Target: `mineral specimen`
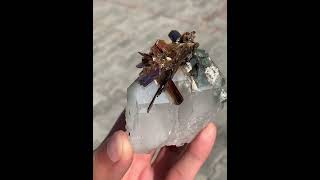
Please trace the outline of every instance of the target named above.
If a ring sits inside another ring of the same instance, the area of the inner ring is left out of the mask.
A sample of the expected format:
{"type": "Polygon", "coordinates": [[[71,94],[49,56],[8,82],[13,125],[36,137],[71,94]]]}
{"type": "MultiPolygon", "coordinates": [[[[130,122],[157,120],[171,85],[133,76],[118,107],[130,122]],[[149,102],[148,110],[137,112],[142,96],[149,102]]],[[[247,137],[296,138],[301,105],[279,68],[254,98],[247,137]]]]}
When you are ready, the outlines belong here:
{"type": "Polygon", "coordinates": [[[157,40],[155,44],[151,48],[150,52],[148,54],[139,52],[143,57],[141,62],[135,67],[143,68],[139,75],[138,81],[144,87],[150,84],[154,79],[159,86],[148,107],[147,112],[149,112],[153,104],[156,97],[160,95],[163,91],[167,91],[170,95],[175,105],[179,105],[183,102],[183,98],[181,94],[173,82],[172,79],[175,74],[179,68],[189,62],[200,43],[194,42],[195,36],[195,31],[190,32],[185,32],[182,36],[178,31],[172,30],[168,35],[171,39],[172,43],[168,44],[163,40],[157,40]]]}
{"type": "Polygon", "coordinates": [[[145,153],[157,148],[168,145],[172,145],[181,146],[185,143],[189,143],[196,135],[209,121],[214,119],[216,112],[222,108],[227,98],[227,94],[223,87],[225,84],[225,79],[217,67],[204,50],[198,48],[199,44],[193,42],[195,32],[185,33],[181,36],[179,32],[175,31],[170,31],[169,36],[173,42],[168,45],[162,40],[158,40],[152,48],[150,54],[140,53],[143,57],[142,62],[136,66],[143,69],[139,78],[130,85],[127,90],[126,127],[131,142],[136,153],[145,153]],[[173,93],[168,86],[169,83],[176,88],[177,93],[173,93]],[[174,94],[181,97],[182,101],[179,103],[173,98],[174,94]],[[168,70],[172,71],[169,75],[164,73],[168,70]]]}

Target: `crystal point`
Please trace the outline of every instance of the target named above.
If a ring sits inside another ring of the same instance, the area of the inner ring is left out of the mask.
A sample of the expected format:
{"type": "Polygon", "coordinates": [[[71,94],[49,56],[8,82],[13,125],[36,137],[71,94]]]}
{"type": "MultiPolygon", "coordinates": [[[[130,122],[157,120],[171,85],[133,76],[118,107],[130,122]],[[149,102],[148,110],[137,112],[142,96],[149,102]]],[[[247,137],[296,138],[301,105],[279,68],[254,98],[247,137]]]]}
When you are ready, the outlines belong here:
{"type": "Polygon", "coordinates": [[[149,85],[145,87],[139,84],[137,80],[132,83],[127,90],[126,125],[126,129],[130,134],[129,138],[136,153],[146,153],[154,149],[169,145],[181,146],[192,141],[199,131],[207,125],[210,121],[214,120],[218,110],[222,108],[227,99],[227,94],[223,87],[225,81],[218,68],[210,58],[207,52],[198,48],[189,64],[185,67],[181,66],[175,74],[172,80],[182,95],[184,100],[180,105],[175,105],[170,98],[166,91],[160,94],[155,100],[152,108],[148,114],[147,109],[150,102],[159,87],[153,80],[149,85]],[[195,76],[191,76],[187,73],[198,74],[195,76]]]}

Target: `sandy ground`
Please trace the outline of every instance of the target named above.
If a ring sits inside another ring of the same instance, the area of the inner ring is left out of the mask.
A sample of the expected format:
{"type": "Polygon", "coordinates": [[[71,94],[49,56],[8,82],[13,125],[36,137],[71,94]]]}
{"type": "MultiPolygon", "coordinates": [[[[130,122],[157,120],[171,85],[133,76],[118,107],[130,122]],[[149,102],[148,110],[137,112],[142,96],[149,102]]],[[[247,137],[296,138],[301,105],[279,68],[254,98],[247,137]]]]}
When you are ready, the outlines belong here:
{"type": "MultiPolygon", "coordinates": [[[[216,63],[227,78],[227,0],[178,0],[172,1],[126,0],[93,0],[93,107],[93,135],[94,149],[101,142],[109,131],[118,116],[122,111],[126,104],[126,89],[137,76],[139,71],[135,66],[140,60],[140,56],[136,51],[147,51],[156,39],[163,39],[170,40],[167,36],[168,32],[173,29],[177,29],[181,32],[194,30],[198,33],[196,40],[200,43],[200,47],[209,52],[210,56],[216,63]]],[[[215,180],[227,179],[227,172],[226,168],[227,164],[227,105],[214,121],[218,128],[218,135],[217,142],[209,158],[198,174],[196,180],[202,180],[206,179],[215,180]]]]}

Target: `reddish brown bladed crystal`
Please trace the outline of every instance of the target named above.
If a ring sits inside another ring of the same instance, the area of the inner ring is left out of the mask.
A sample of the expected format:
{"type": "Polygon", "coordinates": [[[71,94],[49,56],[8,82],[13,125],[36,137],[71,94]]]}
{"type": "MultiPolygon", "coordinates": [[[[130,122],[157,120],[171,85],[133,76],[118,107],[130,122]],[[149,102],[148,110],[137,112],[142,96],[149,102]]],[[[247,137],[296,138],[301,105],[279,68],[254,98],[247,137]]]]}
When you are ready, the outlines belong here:
{"type": "Polygon", "coordinates": [[[167,83],[166,90],[172,99],[174,103],[174,104],[179,105],[183,102],[184,98],[183,100],[183,97],[177,88],[172,80],[170,79],[167,83]]]}
{"type": "Polygon", "coordinates": [[[184,99],[172,80],[173,77],[179,67],[189,61],[193,54],[195,49],[200,45],[194,41],[195,35],[195,31],[184,33],[180,38],[179,42],[174,41],[168,44],[163,40],[157,40],[151,48],[149,54],[140,52],[139,53],[142,57],[142,61],[136,66],[139,68],[143,68],[139,75],[138,81],[141,85],[145,87],[155,80],[159,86],[158,90],[152,99],[149,105],[147,112],[149,112],[155,100],[163,91],[167,91],[168,94],[171,98],[174,104],[178,105],[182,103],[184,99]]]}
{"type": "Polygon", "coordinates": [[[167,43],[163,40],[157,40],[156,45],[163,53],[167,53],[169,48],[167,43]]]}

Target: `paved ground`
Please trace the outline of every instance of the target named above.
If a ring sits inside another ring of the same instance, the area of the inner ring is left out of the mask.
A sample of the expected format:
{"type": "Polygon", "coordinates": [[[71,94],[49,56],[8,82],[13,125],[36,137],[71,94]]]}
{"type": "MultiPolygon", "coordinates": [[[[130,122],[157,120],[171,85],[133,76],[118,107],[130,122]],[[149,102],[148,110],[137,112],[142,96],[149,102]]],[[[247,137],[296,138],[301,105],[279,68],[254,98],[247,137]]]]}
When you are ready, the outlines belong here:
{"type": "MultiPolygon", "coordinates": [[[[93,55],[93,125],[93,136],[94,148],[101,142],[108,132],[116,119],[126,105],[126,89],[137,76],[139,71],[135,66],[141,59],[136,51],[147,51],[157,38],[169,40],[167,36],[168,32],[173,29],[177,29],[181,32],[194,30],[198,33],[196,40],[200,43],[200,47],[206,49],[225,75],[227,78],[227,0],[173,0],[169,1],[129,0],[93,0],[93,55]]],[[[227,107],[218,115],[215,122],[218,127],[218,138],[214,149],[208,160],[199,173],[197,177],[198,180],[210,179],[211,180],[222,180],[226,179],[227,153],[226,145],[227,141],[227,117],[226,115],[227,107]]]]}

